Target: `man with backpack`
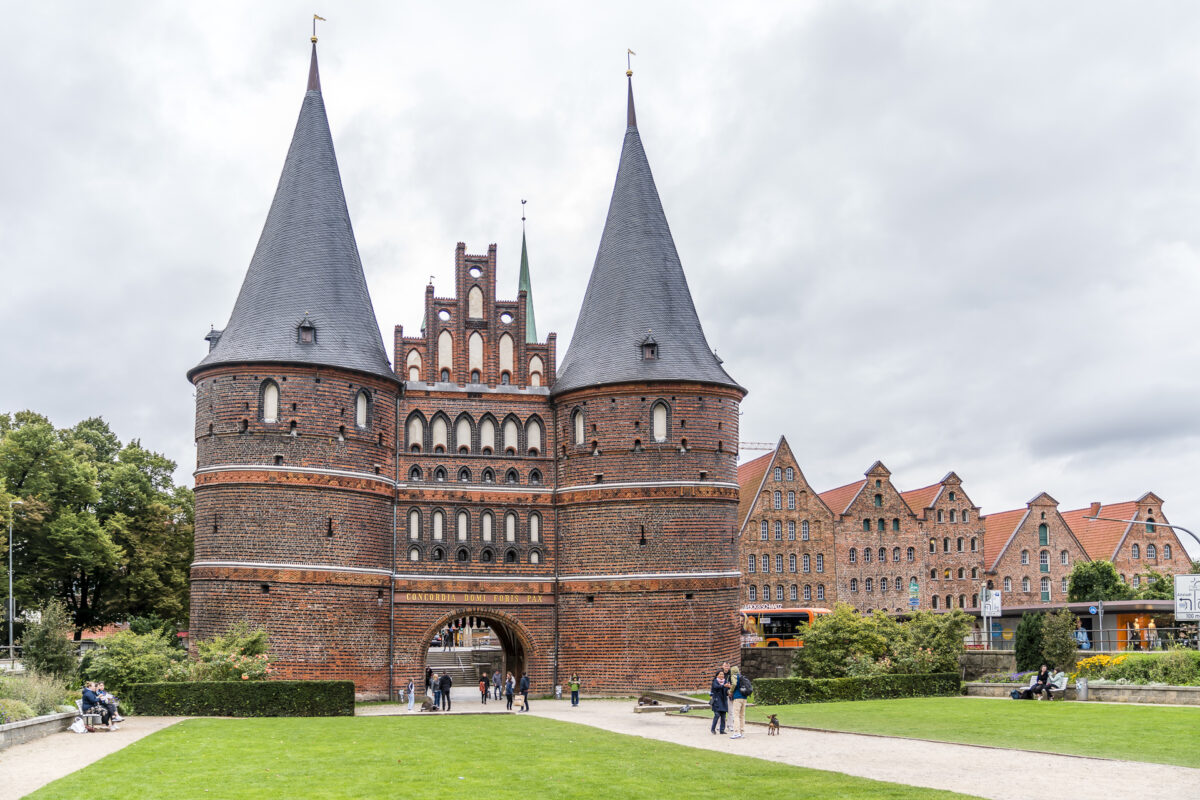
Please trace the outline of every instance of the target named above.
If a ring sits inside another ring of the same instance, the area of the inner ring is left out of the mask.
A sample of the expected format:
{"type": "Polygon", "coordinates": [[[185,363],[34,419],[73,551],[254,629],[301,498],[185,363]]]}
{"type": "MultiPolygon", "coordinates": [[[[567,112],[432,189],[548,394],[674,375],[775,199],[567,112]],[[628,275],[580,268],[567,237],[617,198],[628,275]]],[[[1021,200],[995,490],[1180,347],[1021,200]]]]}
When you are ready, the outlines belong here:
{"type": "Polygon", "coordinates": [[[731,668],[731,682],[732,690],[731,695],[730,724],[731,730],[730,739],[743,738],[744,732],[746,703],[753,691],[751,681],[744,675],[740,673],[740,668],[736,666],[731,668]]]}

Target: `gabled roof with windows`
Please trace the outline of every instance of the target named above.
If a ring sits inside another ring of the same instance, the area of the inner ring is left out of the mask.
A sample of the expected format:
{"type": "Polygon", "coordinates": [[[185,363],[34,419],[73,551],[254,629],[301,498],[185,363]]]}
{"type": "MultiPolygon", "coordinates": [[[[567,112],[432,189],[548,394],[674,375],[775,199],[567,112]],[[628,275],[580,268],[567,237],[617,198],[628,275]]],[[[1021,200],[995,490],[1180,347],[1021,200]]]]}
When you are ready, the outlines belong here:
{"type": "Polygon", "coordinates": [[[900,493],[901,497],[915,515],[921,515],[924,510],[932,506],[943,487],[943,483],[940,482],[929,486],[900,493]]]}
{"type": "Polygon", "coordinates": [[[750,461],[738,466],[737,478],[739,485],[739,507],[738,512],[739,530],[743,529],[759,495],[763,484],[778,451],[778,446],[776,449],[750,461]]]}
{"type": "Polygon", "coordinates": [[[1116,519],[1134,519],[1138,513],[1138,501],[1128,501],[1113,504],[1101,505],[1098,514],[1094,514],[1091,507],[1063,512],[1062,517],[1091,559],[1112,561],[1132,524],[1107,520],[1088,520],[1083,517],[1100,516],[1116,519]]]}
{"type": "Polygon", "coordinates": [[[848,508],[867,483],[866,479],[861,479],[850,484],[832,489],[818,494],[818,496],[835,515],[845,514],[848,508]]]}
{"type": "Polygon", "coordinates": [[[345,368],[397,381],[388,359],[369,294],[348,211],[321,91],[314,41],[307,89],[284,166],[265,224],[226,329],[209,333],[210,351],[188,376],[203,368],[222,364],[267,363],[307,364],[345,368]],[[300,341],[299,328],[303,320],[311,322],[316,332],[311,342],[300,341]]]}

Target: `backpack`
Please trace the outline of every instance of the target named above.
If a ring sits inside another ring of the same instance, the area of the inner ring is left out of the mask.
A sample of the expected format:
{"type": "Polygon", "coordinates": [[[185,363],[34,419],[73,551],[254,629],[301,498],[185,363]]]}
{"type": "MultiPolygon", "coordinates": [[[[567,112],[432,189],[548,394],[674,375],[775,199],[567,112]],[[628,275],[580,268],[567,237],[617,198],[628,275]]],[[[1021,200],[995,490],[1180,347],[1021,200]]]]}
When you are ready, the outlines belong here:
{"type": "Polygon", "coordinates": [[[752,681],[743,674],[738,676],[737,688],[746,699],[750,697],[753,691],[752,681]]]}

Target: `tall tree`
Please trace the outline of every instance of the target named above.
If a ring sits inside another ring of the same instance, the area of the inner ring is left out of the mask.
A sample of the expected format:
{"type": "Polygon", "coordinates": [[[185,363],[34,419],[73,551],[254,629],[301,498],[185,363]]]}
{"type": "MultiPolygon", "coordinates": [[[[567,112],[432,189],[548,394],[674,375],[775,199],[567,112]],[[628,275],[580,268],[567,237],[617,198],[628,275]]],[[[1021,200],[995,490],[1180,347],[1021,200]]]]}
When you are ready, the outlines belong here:
{"type": "Polygon", "coordinates": [[[1122,581],[1114,566],[1110,561],[1076,561],[1069,578],[1068,597],[1069,602],[1084,602],[1100,600],[1118,600],[1133,598],[1133,590],[1122,581]]]}

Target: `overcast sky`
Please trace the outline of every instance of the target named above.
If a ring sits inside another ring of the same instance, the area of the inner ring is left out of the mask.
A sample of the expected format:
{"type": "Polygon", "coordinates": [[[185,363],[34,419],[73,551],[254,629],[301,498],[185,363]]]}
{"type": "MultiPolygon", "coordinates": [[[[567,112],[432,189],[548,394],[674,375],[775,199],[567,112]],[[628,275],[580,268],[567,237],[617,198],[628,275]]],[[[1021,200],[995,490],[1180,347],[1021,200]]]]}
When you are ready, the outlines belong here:
{"type": "Polygon", "coordinates": [[[477,254],[498,243],[501,297],[516,297],[520,247],[520,198],[528,198],[529,243],[539,335],[556,330],[565,354],[601,233],[625,127],[625,50],[632,47],[640,131],[707,336],[749,395],[743,405],[742,439],[768,442],[786,434],[818,491],[851,482],[880,458],[901,490],[928,485],[953,469],[985,513],[1019,507],[1044,489],[1066,509],[1160,493],[1169,520],[1200,530],[1197,309],[1200,285],[1200,5],[1181,3],[935,3],[787,2],[772,4],[610,2],[580,8],[568,3],[277,3],[30,3],[7,6],[0,62],[6,109],[0,129],[0,410],[38,409],[62,427],[94,414],[179,462],[178,479],[192,483],[194,396],[184,374],[206,353],[205,332],[226,323],[269,207],[305,89],[312,10],[329,19],[319,27],[322,85],[348,202],[380,326],[390,351],[394,324],[417,330],[427,281],[449,293],[456,241],[477,254]]]}

